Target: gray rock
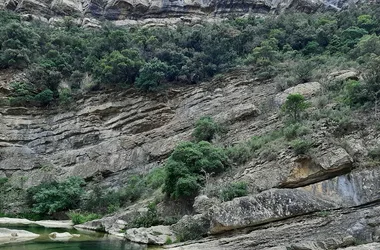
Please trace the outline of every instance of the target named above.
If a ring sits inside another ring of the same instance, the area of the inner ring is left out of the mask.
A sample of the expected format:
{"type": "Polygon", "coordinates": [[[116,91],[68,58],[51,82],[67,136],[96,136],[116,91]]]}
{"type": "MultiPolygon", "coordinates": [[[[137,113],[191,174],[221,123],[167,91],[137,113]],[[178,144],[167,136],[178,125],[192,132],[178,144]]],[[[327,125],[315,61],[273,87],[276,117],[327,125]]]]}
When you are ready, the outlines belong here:
{"type": "Polygon", "coordinates": [[[321,84],[318,82],[309,82],[307,83],[299,84],[293,87],[291,87],[276,95],[275,97],[275,101],[277,105],[281,106],[285,102],[288,95],[297,93],[302,95],[307,98],[309,98],[317,94],[322,88],[321,84]]]}
{"type": "Polygon", "coordinates": [[[69,232],[65,232],[61,233],[53,232],[54,233],[50,233],[49,236],[50,239],[56,241],[67,241],[74,237],[80,237],[80,235],[78,234],[70,234],[69,232]]]}
{"type": "MultiPolygon", "coordinates": [[[[347,249],[349,243],[368,242],[372,242],[371,238],[376,229],[375,225],[380,225],[380,207],[376,205],[373,207],[360,207],[351,209],[340,210],[335,210],[323,215],[319,213],[291,218],[276,222],[272,222],[262,226],[251,227],[248,231],[241,230],[239,235],[230,235],[226,234],[217,238],[210,238],[197,242],[193,242],[182,245],[169,246],[168,249],[181,250],[209,249],[214,250],[220,249],[222,250],[255,249],[259,250],[263,249],[268,250],[294,250],[305,249],[322,250],[335,249],[339,248],[340,250],[347,249]],[[355,238],[352,240],[346,240],[351,236],[346,230],[353,227],[362,218],[366,218],[362,222],[363,226],[360,233],[361,238],[355,238]]],[[[348,250],[361,250],[360,246],[367,247],[378,247],[378,243],[372,244],[362,245],[351,248],[348,250]]],[[[379,249],[377,248],[362,248],[365,249],[379,249]]]]}
{"type": "Polygon", "coordinates": [[[369,244],[365,244],[357,246],[350,247],[346,248],[340,248],[337,250],[376,250],[380,249],[380,243],[371,243],[369,244]]]}
{"type": "Polygon", "coordinates": [[[210,198],[205,195],[200,195],[195,198],[193,206],[195,212],[201,214],[206,214],[212,206],[213,206],[220,203],[220,201],[216,198],[210,198]]]}
{"type": "Polygon", "coordinates": [[[220,204],[219,206],[213,207],[210,213],[211,225],[210,233],[215,234],[235,229],[248,227],[269,222],[318,211],[332,209],[336,207],[336,205],[320,198],[303,190],[281,189],[274,189],[265,191],[255,196],[252,196],[237,198],[231,201],[220,204]]]}
{"type": "Polygon", "coordinates": [[[208,232],[210,227],[210,222],[208,218],[201,214],[199,214],[192,216],[186,215],[181,218],[177,223],[171,226],[171,230],[182,240],[186,240],[199,238],[203,236],[207,235],[208,232]]]}
{"type": "Polygon", "coordinates": [[[0,245],[1,245],[14,242],[21,242],[25,241],[32,240],[39,237],[39,235],[34,233],[29,232],[24,230],[17,230],[2,228],[0,228],[0,245]]]}
{"type": "Polygon", "coordinates": [[[331,80],[343,81],[350,80],[358,80],[360,74],[357,72],[349,70],[340,70],[342,71],[337,71],[329,74],[328,77],[331,80]]]}
{"type": "Polygon", "coordinates": [[[132,228],[127,230],[125,234],[125,238],[131,241],[138,243],[148,244],[159,245],[163,245],[169,242],[174,242],[176,241],[176,237],[172,231],[170,230],[170,226],[152,226],[154,227],[146,228],[132,228]]]}

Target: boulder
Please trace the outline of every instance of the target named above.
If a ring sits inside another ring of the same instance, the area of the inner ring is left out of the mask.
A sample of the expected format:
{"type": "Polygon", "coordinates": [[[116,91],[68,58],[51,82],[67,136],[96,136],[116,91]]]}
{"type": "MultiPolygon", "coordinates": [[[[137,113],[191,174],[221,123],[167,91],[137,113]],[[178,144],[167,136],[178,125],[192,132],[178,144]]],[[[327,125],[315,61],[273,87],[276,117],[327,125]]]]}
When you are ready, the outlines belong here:
{"type": "Polygon", "coordinates": [[[307,83],[299,84],[295,86],[291,87],[276,95],[274,100],[277,105],[281,106],[286,100],[288,95],[293,94],[299,93],[300,94],[307,98],[309,98],[313,96],[319,92],[322,88],[321,84],[318,82],[309,82],[307,83]]]}
{"type": "Polygon", "coordinates": [[[80,237],[80,235],[76,234],[74,234],[74,235],[67,232],[62,233],[52,232],[54,233],[50,233],[49,236],[50,239],[60,241],[66,241],[70,239],[71,238],[76,237],[80,237]]]}
{"type": "Polygon", "coordinates": [[[210,227],[210,222],[208,218],[201,214],[199,214],[192,216],[186,215],[181,218],[177,223],[171,226],[172,231],[182,240],[185,240],[196,239],[201,237],[207,235],[208,232],[210,227]]]}
{"type": "Polygon", "coordinates": [[[220,203],[220,201],[216,198],[210,198],[205,195],[200,195],[196,197],[193,204],[194,211],[199,214],[206,214],[212,206],[220,203]]]}
{"type": "Polygon", "coordinates": [[[210,230],[211,234],[215,234],[235,229],[248,227],[269,222],[318,211],[327,210],[335,208],[337,206],[332,202],[326,201],[304,190],[284,189],[271,189],[258,194],[259,195],[238,198],[221,204],[212,208],[210,212],[211,225],[210,230]]]}
{"type": "Polygon", "coordinates": [[[158,225],[160,226],[155,226],[148,228],[132,228],[127,230],[125,234],[125,238],[133,242],[145,244],[162,245],[176,241],[176,237],[174,233],[171,231],[170,226],[166,226],[158,225]]]}

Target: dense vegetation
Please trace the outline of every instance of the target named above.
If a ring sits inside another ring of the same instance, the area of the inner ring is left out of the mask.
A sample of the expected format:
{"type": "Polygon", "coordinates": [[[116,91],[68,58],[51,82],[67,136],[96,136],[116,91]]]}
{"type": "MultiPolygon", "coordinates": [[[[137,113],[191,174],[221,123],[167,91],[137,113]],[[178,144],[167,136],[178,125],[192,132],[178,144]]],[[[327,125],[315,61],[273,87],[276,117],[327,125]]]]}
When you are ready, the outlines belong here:
{"type": "Polygon", "coordinates": [[[311,80],[316,68],[323,68],[342,63],[366,64],[372,62],[367,68],[373,72],[366,74],[366,83],[352,82],[347,87],[347,102],[354,106],[365,102],[377,100],[379,91],[376,81],[369,80],[380,76],[372,74],[379,67],[380,41],[378,34],[380,30],[380,15],[377,6],[359,9],[350,9],[335,13],[317,13],[313,14],[293,13],[282,14],[276,18],[236,18],[217,23],[191,26],[181,25],[172,28],[162,27],[141,28],[137,27],[122,28],[114,26],[110,23],[104,23],[102,29],[96,30],[85,29],[78,27],[68,18],[58,27],[49,26],[43,23],[34,22],[27,24],[23,23],[18,16],[4,11],[0,12],[0,69],[11,68],[27,70],[26,78],[21,82],[14,82],[12,95],[10,102],[14,105],[47,105],[58,99],[63,104],[70,103],[72,95],[81,91],[102,88],[119,88],[133,85],[145,91],[155,90],[167,83],[177,83],[193,84],[223,72],[228,68],[245,65],[253,66],[258,76],[264,80],[282,74],[277,79],[280,88],[311,80]]]}

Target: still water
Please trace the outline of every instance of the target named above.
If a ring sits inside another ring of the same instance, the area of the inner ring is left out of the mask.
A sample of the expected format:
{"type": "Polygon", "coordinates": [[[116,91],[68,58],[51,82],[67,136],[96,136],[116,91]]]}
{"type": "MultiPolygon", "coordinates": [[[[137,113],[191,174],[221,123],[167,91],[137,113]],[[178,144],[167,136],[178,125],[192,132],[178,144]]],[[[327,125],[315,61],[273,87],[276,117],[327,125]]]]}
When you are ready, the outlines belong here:
{"type": "Polygon", "coordinates": [[[24,230],[35,233],[41,236],[33,240],[23,242],[0,245],[0,250],[144,250],[148,248],[143,245],[136,244],[105,234],[88,231],[78,231],[74,229],[51,229],[35,226],[24,226],[20,227],[16,226],[12,226],[0,225],[0,227],[11,229],[24,230]],[[80,237],[74,237],[67,241],[51,240],[48,235],[53,232],[68,232],[72,234],[80,234],[80,237]]]}

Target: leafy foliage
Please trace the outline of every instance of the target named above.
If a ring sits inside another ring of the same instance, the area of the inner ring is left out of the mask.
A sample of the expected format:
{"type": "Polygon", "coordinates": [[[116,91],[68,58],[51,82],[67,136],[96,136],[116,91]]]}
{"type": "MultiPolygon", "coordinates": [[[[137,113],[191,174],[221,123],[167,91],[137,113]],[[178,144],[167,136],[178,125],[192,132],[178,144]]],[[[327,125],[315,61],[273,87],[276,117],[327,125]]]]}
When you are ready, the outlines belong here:
{"type": "Polygon", "coordinates": [[[291,140],[291,144],[292,148],[296,155],[299,155],[308,153],[311,148],[312,147],[314,143],[312,141],[304,139],[296,139],[292,141],[291,140]]]}
{"type": "MultiPolygon", "coordinates": [[[[83,78],[88,76],[96,82],[90,89],[126,87],[133,85],[145,91],[157,90],[167,83],[177,83],[194,84],[224,72],[228,69],[243,64],[251,65],[256,68],[256,75],[263,80],[290,72],[293,75],[285,80],[289,86],[302,82],[310,81],[314,76],[315,68],[327,63],[335,57],[344,60],[355,60],[362,65],[368,62],[371,55],[380,56],[378,33],[380,29],[379,6],[353,8],[334,13],[329,12],[308,14],[302,13],[282,13],[276,19],[266,20],[260,17],[231,18],[222,22],[191,26],[179,24],[174,30],[163,27],[135,27],[131,29],[113,26],[109,23],[102,23],[103,27],[97,31],[78,27],[67,17],[60,28],[37,22],[22,22],[19,16],[6,11],[0,11],[0,68],[16,68],[28,70],[26,84],[32,93],[32,97],[48,89],[53,92],[53,100],[48,103],[60,100],[65,103],[71,102],[66,98],[60,98],[59,90],[60,82],[70,82],[71,94],[82,88],[83,78]]],[[[30,101],[29,94],[20,98],[16,89],[11,98],[18,96],[12,100],[13,105],[47,105],[34,100],[30,101]]],[[[367,85],[367,79],[362,85],[367,85]]]]}
{"type": "Polygon", "coordinates": [[[149,203],[147,208],[149,209],[146,211],[148,212],[144,213],[133,220],[130,227],[146,227],[146,228],[157,225],[160,223],[157,212],[156,204],[154,203],[149,203]]]}
{"type": "Polygon", "coordinates": [[[228,186],[221,190],[220,195],[220,199],[223,201],[229,201],[233,199],[238,197],[245,196],[248,194],[247,183],[243,182],[235,182],[237,183],[232,183],[228,185],[228,186]]]}
{"type": "Polygon", "coordinates": [[[42,214],[46,214],[50,215],[56,212],[68,210],[77,208],[79,204],[81,196],[84,192],[82,185],[84,185],[83,179],[76,177],[71,177],[63,182],[57,182],[45,183],[35,187],[28,189],[29,199],[29,204],[31,205],[33,213],[42,214]]]}
{"type": "Polygon", "coordinates": [[[221,132],[221,129],[219,125],[215,123],[211,117],[205,116],[207,117],[202,117],[198,120],[197,120],[195,124],[195,128],[192,134],[196,141],[198,142],[202,141],[206,141],[211,142],[213,138],[214,138],[216,134],[221,132]]]}
{"type": "Polygon", "coordinates": [[[177,146],[167,161],[165,166],[166,172],[166,177],[164,187],[164,192],[174,198],[191,197],[197,194],[203,182],[202,173],[218,174],[225,170],[229,165],[227,156],[222,148],[214,147],[210,143],[203,141],[199,142],[200,143],[184,142],[177,146]]]}
{"type": "Polygon", "coordinates": [[[81,224],[85,223],[86,222],[101,218],[102,217],[98,214],[92,213],[85,213],[73,212],[69,212],[68,215],[69,217],[72,221],[74,225],[81,224]]]}
{"type": "Polygon", "coordinates": [[[284,104],[283,103],[282,110],[289,116],[290,116],[293,121],[298,121],[301,119],[301,115],[302,113],[308,106],[307,102],[306,102],[304,97],[300,94],[296,93],[297,94],[292,94],[288,95],[287,99],[284,104]]]}
{"type": "Polygon", "coordinates": [[[162,81],[164,80],[169,70],[169,66],[164,62],[163,62],[156,58],[154,58],[154,59],[144,65],[141,69],[139,73],[139,77],[136,80],[135,86],[143,90],[148,91],[152,91],[157,89],[162,81]]]}

